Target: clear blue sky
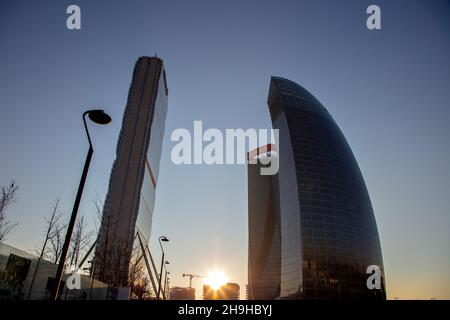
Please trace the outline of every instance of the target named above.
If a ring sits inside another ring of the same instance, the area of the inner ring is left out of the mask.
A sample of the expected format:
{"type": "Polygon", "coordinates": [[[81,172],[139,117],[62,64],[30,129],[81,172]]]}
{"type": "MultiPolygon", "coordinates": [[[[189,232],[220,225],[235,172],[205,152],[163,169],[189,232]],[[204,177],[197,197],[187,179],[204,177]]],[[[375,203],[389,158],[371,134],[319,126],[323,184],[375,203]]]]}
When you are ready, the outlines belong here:
{"type": "Polygon", "coordinates": [[[347,137],[365,177],[376,215],[383,250],[388,298],[450,298],[450,124],[450,1],[229,1],[19,1],[5,0],[0,2],[0,186],[15,178],[20,186],[18,202],[9,209],[10,220],[20,223],[10,235],[8,242],[22,249],[31,249],[43,236],[43,216],[47,214],[52,199],[61,194],[65,213],[70,213],[87,149],[80,115],[90,106],[102,106],[114,119],[108,127],[91,127],[95,151],[81,210],[90,219],[93,215],[93,200],[97,193],[104,198],[134,63],[139,56],[157,54],[165,60],[169,90],[169,106],[154,220],[152,249],[158,257],[157,236],[164,234],[172,239],[167,248],[173,285],[188,285],[181,273],[205,273],[216,266],[225,271],[231,280],[245,287],[247,267],[247,211],[245,166],[174,166],[170,160],[170,133],[177,128],[192,128],[193,120],[203,120],[205,128],[266,128],[271,126],[266,101],[270,75],[276,75],[288,78],[306,87],[327,107],[347,137]],[[66,6],[78,3],[82,12],[82,31],[68,31],[65,26],[66,6]],[[369,31],[365,26],[367,5],[376,3],[382,9],[382,31],[369,31]]]}

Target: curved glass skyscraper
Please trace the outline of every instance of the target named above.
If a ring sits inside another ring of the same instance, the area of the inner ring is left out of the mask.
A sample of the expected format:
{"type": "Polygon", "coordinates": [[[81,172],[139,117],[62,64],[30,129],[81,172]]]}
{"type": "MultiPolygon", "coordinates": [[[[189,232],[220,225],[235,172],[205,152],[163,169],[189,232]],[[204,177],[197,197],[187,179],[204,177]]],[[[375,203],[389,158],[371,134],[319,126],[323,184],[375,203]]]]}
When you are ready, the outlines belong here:
{"type": "Polygon", "coordinates": [[[281,246],[280,299],[339,299],[366,298],[385,299],[384,277],[381,273],[381,288],[370,290],[365,283],[369,276],[366,272],[368,266],[377,265],[383,270],[381,250],[375,218],[366,186],[355,158],[344,136],[335,122],[324,106],[304,88],[289,80],[273,76],[271,79],[268,103],[274,130],[279,128],[279,172],[273,190],[273,198],[277,199],[280,222],[281,246]]]}

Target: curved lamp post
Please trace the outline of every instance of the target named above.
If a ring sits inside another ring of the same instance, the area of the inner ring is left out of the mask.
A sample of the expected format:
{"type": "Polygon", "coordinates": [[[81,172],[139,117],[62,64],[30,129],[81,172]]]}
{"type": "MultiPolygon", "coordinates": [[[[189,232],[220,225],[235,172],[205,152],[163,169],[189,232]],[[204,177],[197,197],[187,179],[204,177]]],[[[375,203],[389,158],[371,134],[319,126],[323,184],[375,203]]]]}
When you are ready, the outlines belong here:
{"type": "Polygon", "coordinates": [[[167,242],[170,240],[165,236],[160,236],[159,238],[159,242],[162,252],[161,266],[159,276],[159,283],[157,296],[157,300],[160,300],[161,287],[162,283],[162,275],[164,264],[164,252],[162,244],[162,242],[167,242]]]}
{"type": "Polygon", "coordinates": [[[78,210],[87,175],[93,152],[93,149],[86,121],[86,114],[92,122],[102,125],[110,124],[112,118],[102,110],[89,110],[84,112],[82,116],[89,144],[89,148],[79,185],[67,230],[64,244],[61,253],[53,287],[50,300],[57,300],[60,289],[60,284],[63,272],[73,230],[75,223],[78,210]]]}

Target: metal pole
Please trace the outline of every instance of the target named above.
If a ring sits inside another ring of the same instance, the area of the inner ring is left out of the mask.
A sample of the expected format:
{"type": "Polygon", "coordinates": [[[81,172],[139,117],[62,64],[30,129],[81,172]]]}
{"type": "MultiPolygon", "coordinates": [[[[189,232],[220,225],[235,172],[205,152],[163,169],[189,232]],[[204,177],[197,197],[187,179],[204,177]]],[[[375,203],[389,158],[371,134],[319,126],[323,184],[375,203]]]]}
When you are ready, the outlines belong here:
{"type": "Polygon", "coordinates": [[[166,294],[166,289],[167,275],[168,273],[166,269],[165,271],[165,275],[164,282],[163,293],[164,293],[163,295],[164,299],[165,299],[167,295],[166,294]]]}
{"type": "Polygon", "coordinates": [[[97,239],[91,246],[90,248],[78,266],[77,272],[80,268],[81,269],[82,266],[92,251],[95,246],[97,242],[97,239]]]}
{"type": "Polygon", "coordinates": [[[55,278],[55,282],[52,291],[51,295],[50,300],[57,300],[60,288],[60,284],[65,265],[65,261],[67,256],[68,251],[73,230],[75,223],[78,210],[86,179],[93,152],[92,146],[90,145],[86,159],[79,186],[73,208],[70,220],[66,234],[65,242],[64,243],[59,261],[57,272],[55,278]]]}
{"type": "MultiPolygon", "coordinates": [[[[152,265],[154,274],[155,274],[157,280],[159,281],[158,278],[159,280],[157,268],[154,261],[151,253],[149,249],[148,245],[146,245],[146,249],[148,254],[150,258],[150,261],[152,265]]],[[[157,290],[157,288],[155,291],[156,294],[157,290]]]]}
{"type": "Polygon", "coordinates": [[[160,296],[162,281],[162,275],[164,263],[164,251],[162,251],[162,256],[160,272],[159,281],[158,291],[157,296],[157,300],[160,300],[160,296]]]}
{"type": "Polygon", "coordinates": [[[169,300],[169,294],[170,296],[169,287],[169,277],[167,277],[165,283],[164,292],[165,290],[165,299],[168,300],[169,300]]]}
{"type": "MultiPolygon", "coordinates": [[[[137,235],[141,249],[143,253],[144,260],[147,268],[154,292],[156,292],[157,291],[154,279],[152,273],[151,268],[148,261],[143,244],[143,243],[139,234],[139,232],[138,231],[137,235]]],[[[147,248],[148,250],[148,247],[147,248]]]]}

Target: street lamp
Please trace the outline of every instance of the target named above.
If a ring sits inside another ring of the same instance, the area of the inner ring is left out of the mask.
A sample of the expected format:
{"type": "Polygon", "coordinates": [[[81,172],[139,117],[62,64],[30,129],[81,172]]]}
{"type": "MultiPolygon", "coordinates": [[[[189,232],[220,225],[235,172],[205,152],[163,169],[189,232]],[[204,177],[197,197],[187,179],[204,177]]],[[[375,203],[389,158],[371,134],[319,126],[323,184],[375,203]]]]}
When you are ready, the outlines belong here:
{"type": "MultiPolygon", "coordinates": [[[[167,277],[165,285],[165,294],[166,300],[169,300],[170,291],[169,288],[169,282],[170,278],[168,277],[167,277]]],[[[167,272],[168,275],[170,275],[170,272],[167,272]]]]}
{"type": "Polygon", "coordinates": [[[170,273],[167,269],[166,265],[170,264],[169,261],[165,261],[164,270],[165,268],[165,276],[164,281],[163,294],[164,292],[163,296],[167,299],[166,292],[166,286],[168,273],[169,275],[170,273]]]}
{"type": "Polygon", "coordinates": [[[102,125],[110,124],[112,118],[102,110],[89,110],[84,112],[82,116],[89,144],[89,148],[86,159],[75,200],[72,211],[71,217],[68,225],[64,244],[61,253],[53,287],[50,299],[53,300],[57,300],[60,288],[60,284],[70,243],[73,230],[76,220],[77,213],[90,164],[93,152],[93,149],[86,121],[86,114],[92,122],[102,125]]]}
{"type": "Polygon", "coordinates": [[[162,275],[164,263],[164,252],[162,244],[162,242],[167,242],[170,240],[165,236],[160,236],[158,240],[162,251],[162,255],[160,272],[159,277],[159,283],[157,295],[157,300],[160,300],[161,284],[162,286],[161,280],[162,282],[162,275]]]}

